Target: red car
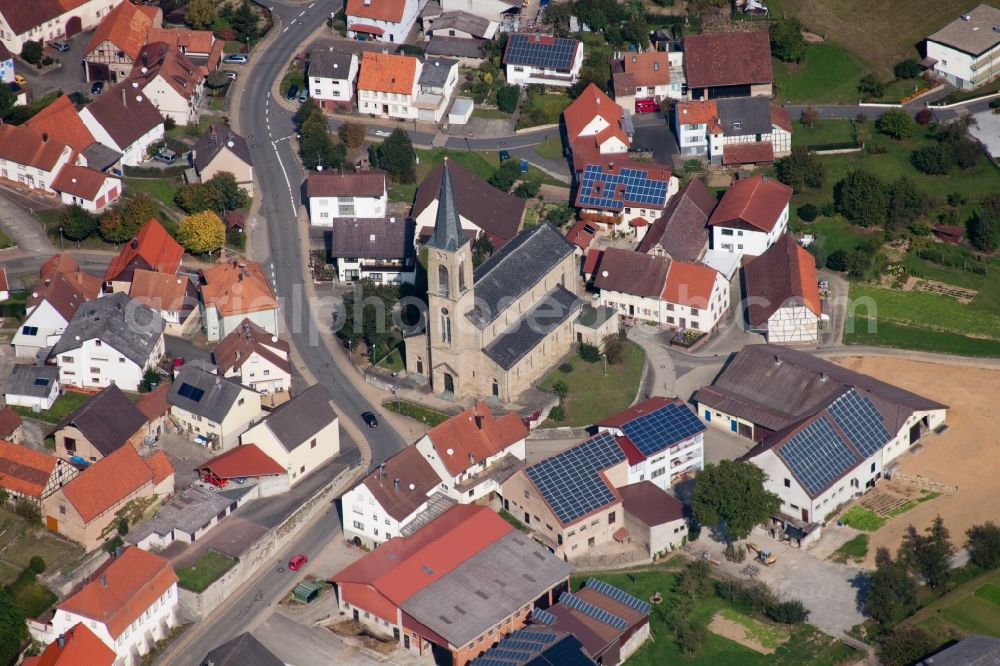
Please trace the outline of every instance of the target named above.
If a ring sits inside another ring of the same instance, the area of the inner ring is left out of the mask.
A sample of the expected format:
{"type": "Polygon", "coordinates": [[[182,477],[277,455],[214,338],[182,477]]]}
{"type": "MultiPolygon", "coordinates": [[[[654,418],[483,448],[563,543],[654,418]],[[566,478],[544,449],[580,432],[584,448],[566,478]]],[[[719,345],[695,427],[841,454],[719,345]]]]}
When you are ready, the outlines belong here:
{"type": "Polygon", "coordinates": [[[290,559],[288,564],[288,568],[293,571],[297,571],[304,565],[308,562],[308,557],[303,554],[297,554],[290,559]]]}
{"type": "Polygon", "coordinates": [[[644,99],[639,99],[635,101],[635,109],[636,113],[648,113],[660,110],[660,104],[655,99],[649,98],[644,99]]]}

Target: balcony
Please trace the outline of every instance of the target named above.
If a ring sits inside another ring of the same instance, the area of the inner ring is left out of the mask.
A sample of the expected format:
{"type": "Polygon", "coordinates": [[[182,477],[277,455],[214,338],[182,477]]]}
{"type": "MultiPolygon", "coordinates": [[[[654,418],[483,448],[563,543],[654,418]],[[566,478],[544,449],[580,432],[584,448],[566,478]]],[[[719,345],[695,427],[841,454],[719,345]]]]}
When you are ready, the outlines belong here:
{"type": "Polygon", "coordinates": [[[512,455],[507,454],[484,469],[473,473],[468,478],[454,485],[456,492],[464,493],[490,481],[494,481],[499,485],[524,466],[523,462],[512,455]]]}

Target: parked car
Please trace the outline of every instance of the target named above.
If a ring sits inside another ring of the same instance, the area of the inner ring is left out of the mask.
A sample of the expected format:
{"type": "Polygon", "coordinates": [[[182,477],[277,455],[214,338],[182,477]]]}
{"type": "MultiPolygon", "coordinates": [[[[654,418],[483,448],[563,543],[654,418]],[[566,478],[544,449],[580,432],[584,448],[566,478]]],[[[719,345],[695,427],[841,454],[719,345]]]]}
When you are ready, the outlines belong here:
{"type": "Polygon", "coordinates": [[[288,564],[288,568],[293,571],[297,571],[304,565],[308,562],[308,557],[303,554],[296,554],[290,559],[288,564]]]}
{"type": "Polygon", "coordinates": [[[223,57],[223,63],[228,64],[244,64],[248,63],[248,56],[244,54],[231,54],[223,57]]]}
{"type": "Polygon", "coordinates": [[[204,435],[199,434],[195,437],[194,442],[199,445],[204,447],[208,447],[211,441],[204,435]]]}
{"type": "Polygon", "coordinates": [[[639,99],[635,101],[635,113],[646,113],[655,112],[660,110],[660,106],[655,99],[649,98],[639,99]]]}
{"type": "Polygon", "coordinates": [[[177,154],[173,151],[168,149],[163,149],[154,154],[154,159],[169,164],[173,164],[177,158],[177,154]]]}
{"type": "Polygon", "coordinates": [[[299,102],[302,103],[306,102],[308,100],[309,94],[307,89],[302,89],[299,94],[298,99],[299,102]]]}
{"type": "Polygon", "coordinates": [[[70,50],[70,46],[67,42],[61,41],[57,41],[55,42],[51,42],[50,46],[60,52],[66,52],[70,50]]]}
{"type": "Polygon", "coordinates": [[[499,153],[499,158],[501,162],[503,162],[509,159],[510,157],[509,151],[505,150],[500,150],[499,153]]]}
{"type": "Polygon", "coordinates": [[[175,357],[172,362],[171,367],[171,371],[172,375],[176,376],[176,374],[185,363],[185,359],[182,357],[175,357]]]}
{"type": "Polygon", "coordinates": [[[390,132],[386,130],[379,129],[373,131],[373,135],[380,137],[386,137],[390,136],[390,132]]]}
{"type": "Polygon", "coordinates": [[[295,100],[297,96],[298,92],[298,88],[297,84],[291,84],[288,90],[286,97],[289,100],[295,100]]]}
{"type": "Polygon", "coordinates": [[[375,414],[371,412],[364,412],[361,416],[364,421],[370,428],[374,428],[378,426],[378,420],[375,414]]]}
{"type": "Polygon", "coordinates": [[[24,87],[27,83],[26,79],[21,75],[19,74],[15,74],[14,79],[17,84],[22,87],[24,87]]]}
{"type": "Polygon", "coordinates": [[[102,93],[105,85],[103,81],[95,81],[91,87],[91,95],[98,95],[102,93]]]}
{"type": "Polygon", "coordinates": [[[223,74],[227,77],[226,78],[232,81],[236,81],[238,78],[237,72],[229,70],[223,70],[223,74]]]}

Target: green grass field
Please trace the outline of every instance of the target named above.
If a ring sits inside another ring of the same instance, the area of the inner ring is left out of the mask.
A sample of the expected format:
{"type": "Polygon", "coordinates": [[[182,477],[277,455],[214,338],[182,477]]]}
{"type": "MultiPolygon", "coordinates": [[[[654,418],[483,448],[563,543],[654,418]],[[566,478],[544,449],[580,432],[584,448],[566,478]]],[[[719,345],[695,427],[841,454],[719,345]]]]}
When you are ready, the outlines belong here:
{"type": "Polygon", "coordinates": [[[473,108],[472,117],[490,119],[509,120],[512,114],[503,112],[497,109],[477,107],[473,108]]]}
{"type": "Polygon", "coordinates": [[[559,123],[562,112],[572,101],[567,95],[546,93],[525,99],[517,123],[517,129],[521,129],[543,125],[559,123]]]}
{"type": "Polygon", "coordinates": [[[180,586],[195,592],[201,592],[233,567],[237,563],[236,559],[214,551],[207,551],[193,566],[180,568],[176,570],[180,586]]]}
{"type": "Polygon", "coordinates": [[[850,560],[858,562],[862,561],[868,553],[869,536],[865,534],[861,534],[854,537],[843,544],[832,554],[831,559],[837,562],[846,563],[850,560]]]}
{"type": "Polygon", "coordinates": [[[558,427],[565,426],[576,427],[590,425],[602,418],[626,409],[636,398],[646,358],[641,348],[627,340],[625,359],[620,365],[608,365],[608,374],[604,374],[603,362],[588,363],[576,354],[563,362],[572,364],[572,372],[566,373],[557,368],[549,374],[541,384],[542,388],[550,389],[558,381],[563,380],[569,387],[569,392],[563,403],[565,410],[565,420],[557,422],[547,419],[542,427],[558,427]]]}
{"type": "Polygon", "coordinates": [[[852,120],[835,119],[814,121],[814,127],[807,127],[797,118],[793,118],[793,146],[808,146],[825,144],[853,142],[855,138],[852,120]]]}
{"type": "Polygon", "coordinates": [[[929,328],[897,324],[886,321],[870,321],[863,317],[854,316],[847,319],[843,341],[847,345],[861,345],[886,347],[978,357],[1000,357],[1000,341],[963,336],[956,333],[943,332],[929,328]]]}
{"type": "Polygon", "coordinates": [[[975,595],[992,603],[1000,607],[1000,586],[992,583],[987,583],[976,590],[975,595]]]}
{"type": "Polygon", "coordinates": [[[1000,615],[995,602],[974,595],[967,596],[944,608],[942,612],[944,619],[970,633],[981,634],[991,636],[1000,636],[1000,615]]]}
{"type": "Polygon", "coordinates": [[[886,84],[883,95],[878,101],[886,103],[897,103],[903,98],[914,94],[919,91],[929,89],[929,84],[923,79],[904,79],[902,80],[894,80],[886,84]]]}
{"type": "Polygon", "coordinates": [[[775,100],[781,103],[834,103],[855,104],[859,102],[858,82],[868,69],[867,63],[844,48],[831,42],[807,45],[806,55],[801,63],[786,63],[773,59],[775,100]]]}
{"type": "Polygon", "coordinates": [[[419,421],[432,427],[437,425],[448,419],[448,415],[442,413],[405,400],[389,400],[382,403],[383,407],[400,414],[419,421]]]}
{"type": "Polygon", "coordinates": [[[910,500],[889,512],[889,517],[891,518],[902,514],[914,508],[920,504],[936,498],[940,496],[940,493],[936,492],[924,492],[920,497],[910,500]]]}
{"type": "Polygon", "coordinates": [[[732,608],[722,608],[719,612],[720,616],[726,619],[741,624],[747,636],[765,648],[776,649],[788,640],[789,633],[777,625],[761,622],[732,608]]]}
{"type": "Polygon", "coordinates": [[[861,316],[903,325],[909,325],[981,338],[1000,341],[1000,313],[976,309],[955,299],[928,292],[916,291],[906,291],[876,287],[854,283],[851,287],[850,296],[855,314],[861,316]],[[873,303],[875,307],[869,308],[868,303],[873,303]]]}
{"type": "Polygon", "coordinates": [[[87,394],[75,391],[65,391],[53,404],[49,410],[45,410],[38,412],[33,412],[31,408],[20,406],[14,406],[14,409],[22,416],[28,417],[54,424],[59,422],[84,403],[90,396],[87,394]]]}
{"type": "Polygon", "coordinates": [[[927,605],[903,624],[920,626],[933,636],[940,646],[971,634],[980,634],[1000,638],[1000,571],[990,571],[961,584],[940,598],[927,605]]]}
{"type": "Polygon", "coordinates": [[[133,193],[140,191],[146,193],[169,208],[175,208],[174,197],[180,184],[180,179],[170,178],[155,179],[151,178],[124,178],[123,181],[126,192],[133,193]]]}
{"type": "Polygon", "coordinates": [[[560,159],[563,155],[563,145],[560,137],[556,136],[550,136],[535,147],[535,150],[541,157],[549,159],[560,159]]]}
{"type": "Polygon", "coordinates": [[[873,532],[882,527],[887,520],[870,510],[859,505],[854,505],[838,519],[845,524],[856,529],[869,532],[873,532]]]}

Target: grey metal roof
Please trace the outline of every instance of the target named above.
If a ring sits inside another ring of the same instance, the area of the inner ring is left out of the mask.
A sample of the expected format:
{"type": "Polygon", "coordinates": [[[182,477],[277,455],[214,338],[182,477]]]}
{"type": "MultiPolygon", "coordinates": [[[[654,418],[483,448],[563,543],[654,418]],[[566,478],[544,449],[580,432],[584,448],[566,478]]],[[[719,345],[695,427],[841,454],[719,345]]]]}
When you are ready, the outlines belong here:
{"type": "Polygon", "coordinates": [[[760,134],[769,134],[772,130],[772,125],[770,107],[770,99],[762,96],[754,97],[738,97],[717,99],[716,103],[719,119],[722,125],[725,136],[744,136],[760,134]]]}
{"type": "Polygon", "coordinates": [[[157,312],[133,299],[123,292],[119,292],[87,302],[78,307],[60,339],[49,354],[53,358],[65,352],[79,348],[84,341],[98,339],[139,366],[144,368],[165,327],[165,322],[157,312]]]}
{"type": "Polygon", "coordinates": [[[171,386],[167,399],[168,403],[216,423],[222,423],[244,388],[235,381],[222,377],[194,364],[186,364],[181,369],[171,386]],[[189,395],[182,395],[182,390],[189,395]],[[185,385],[191,388],[184,389],[185,385]]]}
{"type": "Polygon", "coordinates": [[[265,418],[264,422],[286,450],[291,452],[338,418],[330,403],[331,397],[323,384],[315,384],[280,406],[265,418]]]}
{"type": "Polygon", "coordinates": [[[946,45],[973,56],[977,56],[996,46],[1000,41],[1000,34],[994,29],[1000,22],[1000,8],[993,7],[984,3],[964,14],[970,20],[964,20],[960,16],[931,35],[926,39],[946,45]]]}
{"type": "Polygon", "coordinates": [[[249,633],[244,633],[207,653],[205,659],[201,662],[202,666],[284,666],[284,662],[279,659],[249,633]]]}
{"type": "Polygon", "coordinates": [[[94,169],[101,171],[105,170],[110,167],[123,157],[122,153],[115,150],[98,142],[95,142],[85,148],[82,153],[87,160],[88,166],[94,169]]]}
{"type": "Polygon", "coordinates": [[[416,593],[401,604],[401,609],[455,646],[462,646],[499,622],[513,610],[533,601],[546,591],[567,578],[574,568],[524,534],[514,530],[472,556],[458,567],[416,593]]]}
{"type": "Polygon", "coordinates": [[[557,285],[526,313],[492,341],[484,350],[485,354],[507,371],[531,351],[550,333],[584,306],[584,301],[561,285],[557,285]]]}
{"type": "Polygon", "coordinates": [[[479,38],[485,38],[492,22],[486,18],[460,10],[444,12],[434,19],[430,29],[433,33],[439,30],[453,29],[464,32],[479,38]]]}
{"type": "Polygon", "coordinates": [[[428,58],[424,61],[418,83],[421,87],[443,88],[453,67],[457,65],[458,61],[453,59],[437,57],[428,58]]]}
{"type": "Polygon", "coordinates": [[[345,257],[371,259],[412,259],[415,255],[414,239],[415,229],[415,222],[411,219],[383,218],[372,219],[352,218],[337,218],[332,221],[330,249],[330,256],[337,258],[345,257]]]}
{"type": "Polygon", "coordinates": [[[479,329],[484,328],[498,317],[510,304],[535,285],[559,263],[574,252],[575,246],[549,221],[528,230],[523,231],[508,242],[474,271],[474,283],[476,300],[476,308],[466,315],[479,329]]]}
{"type": "Polygon", "coordinates": [[[146,418],[142,413],[117,386],[111,385],[90,398],[65,418],[54,428],[53,433],[69,425],[74,427],[106,457],[123,446],[146,422],[146,418]]]}
{"type": "Polygon", "coordinates": [[[458,501],[446,495],[439,491],[435,491],[427,500],[427,507],[419,513],[415,515],[413,519],[400,529],[400,536],[404,537],[409,536],[457,504],[458,501]]]}
{"type": "Polygon", "coordinates": [[[981,635],[971,635],[940,652],[920,662],[922,666],[1000,666],[1000,639],[981,635]]]}
{"type": "Polygon", "coordinates": [[[483,41],[475,39],[445,36],[433,36],[428,42],[425,48],[425,53],[429,55],[442,55],[476,59],[481,59],[483,55],[483,41]]]}
{"type": "Polygon", "coordinates": [[[125,540],[134,545],[154,533],[164,537],[176,529],[191,535],[206,525],[217,515],[231,505],[235,505],[237,500],[198,486],[192,486],[175,495],[173,499],[157,511],[153,517],[137,526],[126,535],[125,540]]]}
{"type": "Polygon", "coordinates": [[[443,167],[440,190],[438,196],[439,201],[433,234],[427,244],[431,248],[454,252],[461,246],[468,242],[468,238],[462,230],[448,163],[446,158],[443,167]]]}
{"type": "Polygon", "coordinates": [[[52,390],[58,383],[59,369],[53,366],[14,365],[8,380],[5,395],[12,396],[24,396],[40,398],[47,397],[51,394],[52,390]]]}
{"type": "Polygon", "coordinates": [[[350,73],[351,64],[354,54],[335,50],[316,50],[310,52],[310,57],[308,71],[308,76],[335,79],[347,79],[350,73]]]}

